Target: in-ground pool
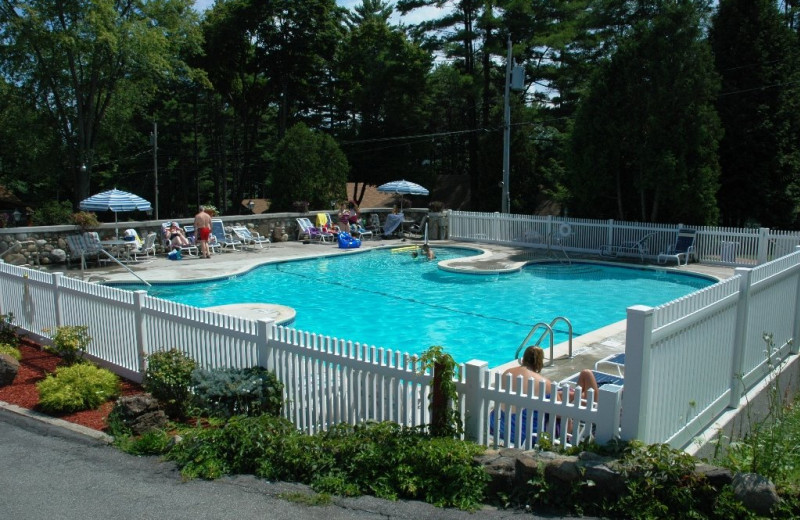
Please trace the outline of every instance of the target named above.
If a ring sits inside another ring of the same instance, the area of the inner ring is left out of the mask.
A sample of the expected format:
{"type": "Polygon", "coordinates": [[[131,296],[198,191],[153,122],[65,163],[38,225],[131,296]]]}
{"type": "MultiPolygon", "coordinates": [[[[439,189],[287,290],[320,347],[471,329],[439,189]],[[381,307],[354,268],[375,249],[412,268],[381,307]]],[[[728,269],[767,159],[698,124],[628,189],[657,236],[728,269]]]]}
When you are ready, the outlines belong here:
{"type": "MultiPolygon", "coordinates": [[[[411,353],[420,353],[432,345],[442,345],[459,363],[474,359],[486,360],[492,368],[512,360],[517,349],[534,324],[562,316],[569,319],[577,336],[624,319],[627,307],[636,304],[656,306],[712,284],[710,279],[675,272],[584,263],[563,264],[553,263],[528,265],[519,272],[498,275],[453,273],[437,268],[437,261],[478,253],[464,248],[436,248],[437,260],[432,262],[383,249],[332,257],[291,261],[261,266],[245,274],[217,281],[154,285],[150,287],[125,285],[127,289],[145,289],[153,296],[201,307],[238,303],[278,303],[295,308],[297,313],[294,328],[411,353]]],[[[567,339],[566,327],[560,321],[556,326],[555,344],[567,339]]]]}

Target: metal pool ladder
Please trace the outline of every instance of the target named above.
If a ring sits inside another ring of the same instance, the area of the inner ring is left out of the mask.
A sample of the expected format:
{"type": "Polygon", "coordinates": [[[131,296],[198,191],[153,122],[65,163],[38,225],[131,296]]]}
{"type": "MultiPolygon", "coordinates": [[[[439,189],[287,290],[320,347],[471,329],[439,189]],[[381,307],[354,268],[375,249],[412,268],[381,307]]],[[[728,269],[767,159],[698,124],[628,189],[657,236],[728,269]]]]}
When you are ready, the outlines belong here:
{"type": "Polygon", "coordinates": [[[521,353],[532,336],[540,329],[544,329],[536,342],[529,346],[540,346],[545,337],[549,337],[549,362],[548,366],[552,366],[554,362],[554,333],[553,328],[556,323],[562,321],[568,326],[568,355],[570,359],[573,357],[573,328],[571,323],[565,316],[558,316],[552,320],[548,325],[546,322],[540,322],[535,324],[518,348],[515,354],[515,359],[519,359],[521,353]]]}

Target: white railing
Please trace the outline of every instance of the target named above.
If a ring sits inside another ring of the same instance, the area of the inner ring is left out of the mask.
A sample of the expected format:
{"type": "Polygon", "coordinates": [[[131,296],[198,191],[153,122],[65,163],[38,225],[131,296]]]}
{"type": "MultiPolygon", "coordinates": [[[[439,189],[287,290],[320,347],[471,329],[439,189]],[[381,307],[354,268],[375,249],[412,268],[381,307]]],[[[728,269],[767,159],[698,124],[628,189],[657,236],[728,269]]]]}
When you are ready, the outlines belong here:
{"type": "Polygon", "coordinates": [[[637,438],[647,442],[666,442],[679,447],[685,446],[727,408],[738,406],[743,394],[766,376],[773,366],[791,354],[797,354],[800,329],[800,251],[754,268],[737,268],[733,278],[656,308],[635,306],[628,309],[626,340],[626,390],[622,427],[623,438],[637,438]],[[776,347],[768,355],[764,334],[772,335],[776,347]]]}
{"type": "Polygon", "coordinates": [[[696,229],[695,252],[697,260],[705,263],[742,266],[757,265],[791,253],[800,242],[800,232],[773,230],[766,228],[730,228],[681,224],[660,224],[606,220],[565,218],[549,216],[533,216],[509,214],[451,211],[449,215],[449,238],[456,240],[488,242],[534,248],[546,248],[556,245],[570,252],[590,254],[599,254],[602,246],[636,241],[651,233],[655,234],[648,242],[650,260],[655,258],[675,243],[678,228],[696,229]]]}

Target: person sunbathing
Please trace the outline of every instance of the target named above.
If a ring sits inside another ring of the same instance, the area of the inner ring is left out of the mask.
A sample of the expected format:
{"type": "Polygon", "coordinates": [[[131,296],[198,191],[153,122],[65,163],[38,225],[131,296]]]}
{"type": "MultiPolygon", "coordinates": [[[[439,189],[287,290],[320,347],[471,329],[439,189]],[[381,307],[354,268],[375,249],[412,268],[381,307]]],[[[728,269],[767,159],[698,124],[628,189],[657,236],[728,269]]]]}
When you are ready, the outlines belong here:
{"type": "Polygon", "coordinates": [[[181,248],[190,245],[190,242],[184,233],[183,229],[179,226],[177,222],[172,222],[172,223],[168,231],[168,235],[170,243],[173,248],[181,248]]]}

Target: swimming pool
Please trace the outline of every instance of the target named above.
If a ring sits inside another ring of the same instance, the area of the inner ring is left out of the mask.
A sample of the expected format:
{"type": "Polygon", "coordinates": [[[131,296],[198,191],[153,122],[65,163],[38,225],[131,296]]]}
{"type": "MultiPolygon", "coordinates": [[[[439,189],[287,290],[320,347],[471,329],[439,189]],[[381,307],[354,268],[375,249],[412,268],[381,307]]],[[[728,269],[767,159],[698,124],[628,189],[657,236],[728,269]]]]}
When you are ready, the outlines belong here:
{"type": "MultiPolygon", "coordinates": [[[[626,307],[636,304],[658,305],[715,283],[707,278],[660,270],[630,268],[588,263],[529,265],[517,273],[487,275],[453,273],[439,269],[437,263],[413,258],[407,253],[393,253],[386,248],[348,255],[283,262],[261,266],[247,273],[216,281],[146,286],[123,285],[127,289],[143,289],[153,296],[201,307],[238,303],[277,303],[295,308],[298,313],[293,326],[299,329],[401,351],[420,353],[432,345],[441,345],[460,362],[476,359],[485,360],[492,367],[508,362],[533,325],[539,322],[549,323],[557,316],[565,316],[572,322],[575,337],[626,318],[626,307]]],[[[436,247],[437,261],[477,254],[473,249],[436,247]]],[[[555,343],[567,340],[564,324],[556,326],[555,343]]]]}

